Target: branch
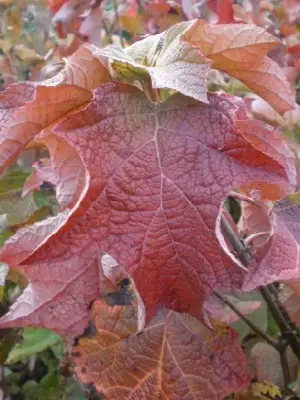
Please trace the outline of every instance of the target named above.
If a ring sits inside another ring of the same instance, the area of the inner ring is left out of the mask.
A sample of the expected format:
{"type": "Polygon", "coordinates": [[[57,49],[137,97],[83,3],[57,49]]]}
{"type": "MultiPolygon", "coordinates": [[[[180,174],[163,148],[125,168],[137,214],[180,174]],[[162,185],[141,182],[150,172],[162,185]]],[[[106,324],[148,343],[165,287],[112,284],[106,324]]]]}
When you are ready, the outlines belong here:
{"type": "Polygon", "coordinates": [[[244,201],[250,203],[250,204],[258,206],[256,202],[251,198],[250,197],[240,193],[234,191],[230,191],[229,194],[229,196],[241,201],[244,201]]]}
{"type": "Polygon", "coordinates": [[[214,295],[220,299],[242,319],[256,334],[264,339],[264,340],[278,351],[280,351],[281,347],[279,343],[275,341],[266,334],[258,327],[254,324],[243,314],[227,299],[224,297],[219,293],[215,291],[214,295]]]}
{"type": "MultiPolygon", "coordinates": [[[[277,304],[274,302],[271,294],[268,287],[260,287],[260,291],[270,310],[281,332],[282,338],[286,340],[289,344],[299,361],[300,361],[300,343],[295,333],[295,332],[285,318],[277,304]]],[[[230,242],[238,257],[244,266],[247,267],[251,259],[251,255],[248,249],[244,245],[239,238],[232,229],[230,225],[223,215],[221,215],[221,228],[230,242]]]]}
{"type": "Polygon", "coordinates": [[[292,381],[289,368],[286,350],[286,348],[284,348],[283,351],[280,352],[280,357],[283,374],[284,382],[284,388],[286,393],[289,394],[293,394],[289,388],[289,385],[292,381]]]}
{"type": "Polygon", "coordinates": [[[247,248],[251,243],[254,240],[261,237],[268,236],[266,237],[270,236],[270,232],[257,232],[259,233],[255,233],[248,236],[244,239],[244,246],[247,248]]]}

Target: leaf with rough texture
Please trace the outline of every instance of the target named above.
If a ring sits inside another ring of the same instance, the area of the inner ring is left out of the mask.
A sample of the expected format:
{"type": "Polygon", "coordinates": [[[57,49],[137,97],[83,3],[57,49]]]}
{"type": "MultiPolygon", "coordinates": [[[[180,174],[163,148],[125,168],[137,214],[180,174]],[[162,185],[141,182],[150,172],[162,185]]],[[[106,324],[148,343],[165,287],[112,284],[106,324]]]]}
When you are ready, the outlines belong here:
{"type": "Polygon", "coordinates": [[[95,336],[81,338],[72,353],[76,368],[77,374],[84,383],[93,383],[98,391],[110,400],[124,400],[136,398],[147,400],[170,399],[200,399],[204,400],[221,399],[233,392],[247,387],[249,383],[245,367],[246,361],[238,342],[238,335],[228,327],[222,324],[215,324],[212,331],[188,314],[181,314],[165,309],[160,311],[146,327],[142,333],[136,334],[136,315],[134,306],[119,306],[109,307],[101,300],[96,300],[93,305],[92,312],[92,317],[96,330],[95,336]]]}
{"type": "MultiPolygon", "coordinates": [[[[106,252],[122,265],[134,282],[145,304],[148,319],[161,305],[179,311],[184,311],[201,318],[203,302],[216,286],[241,285],[241,276],[237,267],[220,247],[215,230],[220,205],[232,188],[256,182],[261,186],[271,181],[279,196],[292,187],[286,172],[286,166],[257,147],[235,125],[235,120],[246,118],[244,102],[229,95],[210,95],[210,105],[205,105],[179,95],[162,104],[151,104],[140,91],[123,84],[109,84],[99,87],[95,92],[95,98],[88,107],[52,128],[52,132],[63,137],[78,150],[90,175],[89,189],[78,210],[73,213],[61,229],[50,237],[34,254],[24,261],[26,275],[30,270],[30,279],[46,280],[48,291],[52,290],[47,271],[60,266],[61,270],[73,271],[73,276],[82,273],[80,263],[73,261],[74,257],[89,258],[92,252],[106,252]]],[[[2,326],[19,324],[12,313],[2,319],[2,326]]],[[[1,260],[12,257],[11,251],[1,255],[1,260]]],[[[272,144],[272,131],[267,131],[272,144]]]]}
{"type": "Polygon", "coordinates": [[[51,79],[51,82],[57,82],[71,84],[78,86],[87,90],[91,90],[103,83],[111,82],[111,77],[108,71],[97,57],[99,50],[98,48],[90,44],[84,44],[72,55],[64,60],[65,64],[64,68],[58,75],[51,79]]]}
{"type": "Polygon", "coordinates": [[[47,266],[43,265],[25,266],[18,266],[18,270],[27,276],[29,281],[28,285],[22,294],[12,306],[7,314],[2,318],[0,323],[2,327],[25,326],[32,326],[45,327],[52,329],[65,336],[66,339],[70,339],[82,333],[87,325],[88,321],[87,310],[91,302],[100,295],[99,278],[99,267],[97,258],[92,256],[84,258],[74,256],[68,266],[53,262],[47,266]]]}
{"type": "Polygon", "coordinates": [[[65,68],[55,77],[41,83],[25,82],[11,85],[0,94],[0,144],[1,148],[0,163],[0,173],[11,164],[27,144],[34,139],[36,135],[69,112],[89,102],[93,96],[91,91],[101,83],[107,82],[111,79],[106,69],[96,56],[97,47],[85,45],[65,61],[65,68]]]}
{"type": "Polygon", "coordinates": [[[10,238],[0,250],[0,258],[4,260],[5,259],[8,264],[17,265],[32,254],[51,234],[56,232],[66,221],[71,211],[67,210],[64,212],[59,214],[54,217],[50,217],[45,220],[23,228],[19,229],[17,233],[10,238]]]}
{"type": "Polygon", "coordinates": [[[278,46],[280,42],[275,37],[268,33],[262,28],[255,25],[245,24],[211,25],[202,20],[200,20],[195,23],[181,36],[181,40],[191,44],[199,48],[203,55],[212,61],[212,68],[221,70],[231,75],[240,80],[252,90],[271,104],[279,113],[283,113],[292,109],[295,103],[294,96],[294,92],[285,77],[283,70],[279,67],[277,63],[266,56],[269,51],[278,46]]]}
{"type": "Polygon", "coordinates": [[[206,58],[202,56],[198,48],[192,45],[180,41],[180,36],[191,24],[191,22],[183,22],[172,27],[163,33],[149,37],[132,45],[126,49],[119,48],[115,46],[108,47],[98,52],[99,56],[102,60],[106,59],[110,60],[110,70],[113,77],[117,80],[129,83],[143,90],[152,101],[160,101],[164,99],[165,93],[158,93],[157,89],[169,89],[194,98],[200,101],[207,102],[207,91],[206,78],[210,63],[206,58]]]}

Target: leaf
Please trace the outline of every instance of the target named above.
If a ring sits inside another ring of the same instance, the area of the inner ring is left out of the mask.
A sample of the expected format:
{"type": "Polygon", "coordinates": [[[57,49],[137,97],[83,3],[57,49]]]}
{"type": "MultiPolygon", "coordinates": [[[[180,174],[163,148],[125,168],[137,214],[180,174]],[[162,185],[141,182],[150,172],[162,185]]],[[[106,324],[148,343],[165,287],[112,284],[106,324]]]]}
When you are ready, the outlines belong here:
{"type": "Polygon", "coordinates": [[[28,220],[38,209],[37,205],[35,203],[33,195],[29,194],[22,199],[20,191],[19,193],[9,193],[5,195],[0,195],[0,214],[7,214],[7,223],[9,227],[15,226],[20,224],[28,220]]]}
{"type": "Polygon", "coordinates": [[[59,336],[53,332],[45,329],[31,328],[25,328],[24,330],[22,343],[15,345],[10,352],[6,361],[9,364],[16,363],[28,357],[37,353],[41,352],[47,348],[57,343],[61,340],[59,336]]]}
{"type": "Polygon", "coordinates": [[[28,47],[22,44],[18,44],[14,46],[14,51],[17,57],[23,62],[27,64],[35,64],[44,61],[44,57],[38,54],[35,50],[28,47]]]}
{"type": "Polygon", "coordinates": [[[281,114],[282,114],[293,109],[295,105],[294,98],[295,93],[294,92],[286,78],[283,71],[276,62],[267,57],[265,57],[261,64],[254,66],[249,70],[235,70],[233,75],[238,79],[245,83],[248,87],[271,104],[274,109],[281,114]]]}
{"type": "Polygon", "coordinates": [[[153,89],[169,89],[194,98],[200,101],[207,102],[206,87],[206,77],[210,64],[206,58],[201,55],[198,49],[194,46],[180,41],[180,35],[190,26],[191,22],[184,22],[173,26],[169,29],[161,34],[149,37],[136,43],[124,50],[121,48],[111,46],[99,51],[102,60],[106,59],[111,60],[110,66],[112,75],[115,79],[129,83],[145,91],[149,98],[154,101],[159,101],[163,100],[163,93],[158,93],[153,89]]]}
{"type": "Polygon", "coordinates": [[[38,189],[43,182],[51,182],[56,188],[56,197],[62,211],[68,208],[73,208],[76,204],[82,194],[86,190],[88,179],[88,175],[84,165],[77,151],[72,147],[63,139],[51,134],[44,133],[42,143],[47,146],[51,156],[51,160],[47,159],[38,161],[39,163],[34,164],[35,171],[29,176],[24,185],[22,196],[33,190],[38,189]]]}
{"type": "Polygon", "coordinates": [[[249,238],[252,235],[256,235],[260,233],[264,233],[268,235],[260,236],[253,239],[250,244],[252,248],[264,245],[268,239],[271,232],[270,212],[273,206],[273,203],[269,201],[264,201],[261,197],[259,191],[253,191],[249,193],[249,198],[253,200],[253,203],[245,202],[247,201],[241,203],[241,217],[239,223],[239,229],[242,234],[249,238]]]}
{"type": "Polygon", "coordinates": [[[234,18],[233,1],[231,0],[224,0],[221,2],[218,0],[208,0],[207,3],[208,7],[212,9],[216,14],[218,18],[218,24],[221,24],[230,23],[234,22],[234,18]]]}
{"type": "Polygon", "coordinates": [[[0,178],[0,197],[2,194],[6,194],[9,192],[14,192],[21,189],[23,186],[30,173],[31,172],[29,168],[24,168],[12,167],[3,174],[0,178]]]}
{"type": "Polygon", "coordinates": [[[62,85],[58,87],[48,87],[29,82],[12,85],[0,93],[0,119],[1,123],[0,132],[1,157],[0,162],[0,171],[2,172],[18,155],[25,146],[44,128],[71,110],[85,103],[91,99],[91,93],[76,86],[66,85],[62,85]]]}
{"type": "Polygon", "coordinates": [[[292,203],[289,199],[285,199],[277,204],[273,209],[270,217],[271,219],[272,231],[269,239],[266,245],[256,253],[254,258],[250,264],[244,284],[244,290],[251,290],[260,285],[265,285],[280,280],[287,280],[299,277],[300,272],[299,265],[299,245],[300,241],[299,232],[299,216],[300,206],[292,203]]]}
{"type": "Polygon", "coordinates": [[[54,217],[50,217],[45,220],[26,227],[19,229],[15,235],[5,242],[5,245],[1,248],[0,253],[1,254],[0,258],[6,259],[8,263],[14,266],[22,261],[35,251],[51,234],[56,232],[65,222],[70,214],[69,209],[64,212],[59,214],[54,217]]]}
{"type": "Polygon", "coordinates": [[[4,294],[6,278],[7,278],[7,274],[9,270],[9,267],[4,263],[0,263],[0,302],[2,302],[4,294]]]}
{"type": "Polygon", "coordinates": [[[85,46],[77,51],[67,62],[63,71],[53,78],[42,83],[24,82],[9,86],[7,89],[0,93],[0,143],[1,147],[0,172],[3,172],[5,168],[11,164],[21,151],[39,132],[48,127],[54,122],[67,113],[85,104],[93,98],[91,90],[102,82],[106,82],[109,79],[108,72],[94,54],[97,49],[92,46],[85,46]]]}
{"type": "MultiPolygon", "coordinates": [[[[55,310],[63,308],[70,314],[78,298],[87,294],[89,299],[98,292],[98,268],[92,266],[91,255],[106,252],[122,265],[134,282],[145,304],[148,319],[163,305],[202,318],[203,302],[216,286],[231,287],[242,283],[241,272],[220,247],[215,230],[220,205],[233,187],[258,181],[261,187],[270,181],[279,196],[291,188],[285,165],[258,148],[235,127],[235,119],[246,118],[244,102],[227,95],[210,95],[210,105],[205,105],[179,95],[162,104],[153,104],[139,91],[126,85],[114,83],[101,86],[95,90],[95,98],[89,106],[52,128],[53,134],[61,136],[77,149],[90,175],[90,186],[85,198],[60,228],[37,244],[45,243],[25,261],[30,254],[26,246],[31,247],[28,239],[37,237],[34,230],[24,230],[19,240],[9,240],[0,257],[3,262],[22,261],[24,272],[32,282],[23,298],[19,299],[10,313],[0,320],[3,327],[29,323],[58,330],[67,322],[64,333],[70,328],[69,321],[61,320],[48,305],[50,300],[55,310]],[[60,285],[50,277],[59,270],[64,272],[59,273],[60,285]],[[30,293],[30,311],[23,302],[30,293]],[[47,311],[42,321],[35,314],[41,315],[43,306],[47,311]],[[57,289],[65,301],[62,306],[57,295],[57,289]],[[213,181],[214,191],[206,189],[213,181]],[[52,314],[56,316],[50,320],[45,316],[52,314]],[[24,240],[25,251],[19,249],[24,240]],[[86,121],[92,121],[92,125],[86,125],[86,121]],[[68,291],[71,284],[72,296],[68,291]],[[224,131],[231,133],[224,137],[224,131]],[[88,279],[89,287],[84,287],[88,279]]],[[[268,132],[271,147],[263,149],[272,155],[272,131],[268,132]]],[[[88,312],[82,308],[80,314],[88,312]]]]}
{"type": "Polygon", "coordinates": [[[61,73],[53,79],[54,81],[61,80],[61,83],[73,84],[82,88],[89,90],[94,89],[102,83],[106,83],[111,81],[110,75],[97,56],[99,49],[92,45],[84,44],[73,54],[69,57],[65,59],[65,66],[61,73]]]}
{"type": "MultiPolygon", "coordinates": [[[[284,389],[285,387],[280,355],[276,349],[266,343],[256,343],[252,349],[250,359],[254,364],[256,372],[256,377],[259,382],[268,381],[275,385],[280,389],[284,389]]],[[[289,371],[291,381],[296,380],[299,363],[296,357],[293,353],[289,347],[286,351],[286,357],[287,367],[289,371]]]]}
{"type": "Polygon", "coordinates": [[[211,25],[202,20],[198,20],[181,36],[181,40],[194,46],[199,48],[202,54],[207,58],[212,60],[212,67],[223,71],[231,75],[240,80],[252,90],[270,103],[275,110],[281,113],[291,110],[294,106],[294,93],[285,77],[283,70],[279,67],[277,63],[266,56],[269,51],[278,46],[280,42],[273,36],[268,33],[264,29],[254,25],[246,24],[211,25]]]}
{"type": "MultiPolygon", "coordinates": [[[[227,324],[230,324],[240,319],[240,317],[220,300],[213,295],[205,302],[205,308],[213,317],[213,319],[220,321],[227,324]]],[[[262,302],[255,300],[257,301],[241,299],[233,296],[225,296],[228,301],[229,301],[245,316],[260,308],[262,302]]]]}
{"type": "Polygon", "coordinates": [[[28,266],[21,268],[19,265],[18,270],[26,275],[30,282],[22,294],[12,306],[7,314],[1,320],[2,327],[23,326],[35,326],[46,327],[55,331],[65,336],[66,340],[72,339],[73,337],[82,333],[87,325],[88,321],[87,316],[87,310],[91,301],[99,296],[99,269],[97,259],[81,258],[74,256],[69,267],[64,267],[59,263],[51,263],[47,269],[45,266],[36,266],[32,267],[28,266]]]}
{"type": "Polygon", "coordinates": [[[269,382],[258,382],[252,384],[250,390],[242,393],[241,394],[237,393],[234,398],[236,399],[234,400],[284,400],[284,398],[281,393],[280,389],[275,385],[269,382]]]}
{"type": "Polygon", "coordinates": [[[221,324],[214,324],[214,330],[209,329],[195,319],[186,314],[179,314],[166,309],[162,310],[149,324],[142,333],[136,334],[136,316],[134,306],[122,306],[109,307],[102,300],[98,300],[93,303],[92,316],[97,332],[94,337],[82,337],[72,353],[76,368],[77,374],[84,383],[93,383],[98,391],[106,398],[117,400],[124,400],[134,398],[142,398],[146,400],[182,398],[222,399],[233,391],[248,387],[248,378],[244,367],[246,361],[238,343],[237,335],[229,328],[221,324]]]}

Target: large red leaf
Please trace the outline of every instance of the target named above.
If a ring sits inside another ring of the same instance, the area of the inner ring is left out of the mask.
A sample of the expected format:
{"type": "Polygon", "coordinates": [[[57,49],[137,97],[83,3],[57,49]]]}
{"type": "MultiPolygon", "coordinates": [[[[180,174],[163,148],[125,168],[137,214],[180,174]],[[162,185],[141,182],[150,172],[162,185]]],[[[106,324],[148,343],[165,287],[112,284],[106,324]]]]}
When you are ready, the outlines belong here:
{"type": "Polygon", "coordinates": [[[98,300],[93,304],[92,315],[96,330],[95,336],[81,338],[73,353],[77,374],[84,383],[93,383],[99,392],[103,394],[105,398],[112,400],[142,399],[149,400],[202,399],[200,400],[222,399],[231,392],[246,388],[249,383],[245,367],[246,361],[239,345],[237,335],[234,331],[222,324],[214,324],[214,330],[210,330],[194,318],[186,314],[181,314],[165,309],[160,311],[142,333],[136,334],[136,311],[134,306],[120,306],[108,307],[103,300],[98,300]]]}
{"type": "MultiPolygon", "coordinates": [[[[167,306],[177,311],[186,311],[201,318],[203,301],[216,286],[241,285],[241,275],[238,269],[220,247],[215,232],[216,221],[220,204],[232,188],[255,181],[262,185],[271,181],[279,196],[291,188],[288,175],[289,169],[273,156],[272,142],[273,134],[269,130],[270,147],[265,149],[266,153],[256,146],[250,135],[246,136],[235,125],[235,119],[246,119],[244,103],[237,98],[226,95],[210,95],[210,105],[205,105],[179,95],[162,104],[156,105],[148,101],[140,91],[122,84],[109,84],[99,87],[95,92],[95,98],[89,106],[56,125],[52,131],[57,135],[61,135],[78,150],[90,174],[90,188],[79,208],[67,221],[64,226],[30,257],[23,262],[42,279],[44,274],[47,281],[52,264],[68,271],[72,269],[74,276],[80,273],[81,264],[73,261],[75,257],[89,258],[93,252],[105,251],[113,256],[130,273],[145,304],[148,318],[161,306],[167,306]]],[[[9,262],[11,256],[7,251],[0,259],[9,262]]],[[[15,319],[16,315],[11,314],[2,325],[15,319]]],[[[69,308],[75,300],[72,296],[69,308]]]]}

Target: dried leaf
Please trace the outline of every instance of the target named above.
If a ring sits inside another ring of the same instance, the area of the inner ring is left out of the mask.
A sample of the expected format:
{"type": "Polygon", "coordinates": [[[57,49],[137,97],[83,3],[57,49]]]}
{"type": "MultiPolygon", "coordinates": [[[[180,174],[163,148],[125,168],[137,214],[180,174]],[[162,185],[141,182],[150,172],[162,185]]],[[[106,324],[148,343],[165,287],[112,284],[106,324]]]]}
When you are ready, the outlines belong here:
{"type": "Polygon", "coordinates": [[[247,24],[223,25],[211,25],[199,20],[190,27],[182,36],[181,40],[191,44],[199,48],[203,55],[212,60],[212,67],[224,71],[240,80],[252,90],[270,103],[275,110],[281,113],[291,110],[294,106],[294,93],[286,79],[282,70],[275,62],[266,56],[269,51],[278,46],[279,42],[276,38],[268,33],[262,28],[252,25],[247,24]]]}

